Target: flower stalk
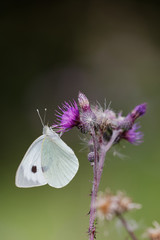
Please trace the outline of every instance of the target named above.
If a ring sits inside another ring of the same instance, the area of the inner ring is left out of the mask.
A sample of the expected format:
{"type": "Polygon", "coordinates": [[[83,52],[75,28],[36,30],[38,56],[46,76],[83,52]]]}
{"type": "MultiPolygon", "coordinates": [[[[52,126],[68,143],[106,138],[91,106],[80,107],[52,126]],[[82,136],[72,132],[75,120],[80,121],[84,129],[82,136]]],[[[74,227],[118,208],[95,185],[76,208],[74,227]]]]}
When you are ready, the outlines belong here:
{"type": "Polygon", "coordinates": [[[94,224],[96,217],[96,199],[99,186],[102,174],[104,163],[107,151],[110,149],[118,135],[120,134],[120,130],[115,130],[112,135],[111,139],[110,140],[107,144],[107,146],[104,142],[100,150],[100,157],[98,160],[98,151],[96,138],[95,131],[92,132],[92,136],[94,149],[95,158],[94,159],[94,169],[93,174],[94,172],[94,177],[92,191],[91,198],[90,215],[89,230],[90,240],[93,240],[96,236],[96,228],[94,224]]]}
{"type": "Polygon", "coordinates": [[[134,233],[131,229],[124,217],[122,216],[123,215],[118,213],[117,216],[120,220],[126,230],[130,236],[132,240],[138,240],[134,233]]]}
{"type": "Polygon", "coordinates": [[[91,196],[91,200],[90,213],[89,230],[90,240],[93,240],[95,238],[96,234],[96,230],[94,222],[95,222],[96,214],[96,200],[98,189],[97,175],[98,165],[98,152],[97,141],[95,131],[93,128],[92,132],[92,136],[94,151],[94,161],[93,172],[94,176],[93,180],[93,184],[91,196]]]}
{"type": "Polygon", "coordinates": [[[97,182],[98,180],[98,188],[100,183],[100,182],[103,169],[105,159],[106,155],[106,154],[112,146],[114,142],[119,135],[121,131],[122,130],[114,130],[110,140],[107,144],[106,146],[104,143],[101,145],[100,154],[99,164],[98,171],[97,182]]]}

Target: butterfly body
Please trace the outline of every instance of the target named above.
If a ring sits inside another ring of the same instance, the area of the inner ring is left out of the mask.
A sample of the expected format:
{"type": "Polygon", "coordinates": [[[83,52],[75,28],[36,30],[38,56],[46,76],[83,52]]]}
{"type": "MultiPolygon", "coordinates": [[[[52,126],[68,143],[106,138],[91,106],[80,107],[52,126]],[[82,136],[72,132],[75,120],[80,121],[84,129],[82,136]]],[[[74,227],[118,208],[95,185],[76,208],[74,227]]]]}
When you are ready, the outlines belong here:
{"type": "Polygon", "coordinates": [[[47,184],[53,187],[59,188],[63,187],[69,183],[78,171],[79,165],[78,160],[73,151],[59,136],[59,135],[47,126],[43,126],[43,134],[33,142],[27,151],[20,164],[17,171],[16,176],[16,186],[25,188],[32,187],[41,186],[47,184]]]}

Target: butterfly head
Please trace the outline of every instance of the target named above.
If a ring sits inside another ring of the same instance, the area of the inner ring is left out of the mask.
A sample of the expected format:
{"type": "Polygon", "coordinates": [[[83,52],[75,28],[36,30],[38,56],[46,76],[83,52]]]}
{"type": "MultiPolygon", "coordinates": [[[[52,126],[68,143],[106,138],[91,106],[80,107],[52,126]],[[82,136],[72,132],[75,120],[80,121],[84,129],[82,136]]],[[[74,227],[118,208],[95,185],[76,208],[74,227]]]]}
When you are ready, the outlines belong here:
{"type": "Polygon", "coordinates": [[[43,128],[43,134],[46,135],[51,135],[52,133],[52,131],[46,124],[43,128]]]}
{"type": "Polygon", "coordinates": [[[51,129],[53,128],[51,128],[46,125],[43,127],[43,135],[46,135],[52,137],[54,139],[60,138],[59,137],[59,135],[55,132],[51,129]]]}

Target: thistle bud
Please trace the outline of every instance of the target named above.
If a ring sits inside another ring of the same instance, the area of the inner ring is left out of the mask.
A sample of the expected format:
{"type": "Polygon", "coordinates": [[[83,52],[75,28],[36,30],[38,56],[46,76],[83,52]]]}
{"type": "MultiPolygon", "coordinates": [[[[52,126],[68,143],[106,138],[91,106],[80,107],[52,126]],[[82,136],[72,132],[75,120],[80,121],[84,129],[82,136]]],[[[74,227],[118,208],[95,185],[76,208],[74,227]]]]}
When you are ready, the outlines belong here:
{"type": "Polygon", "coordinates": [[[88,155],[88,161],[90,162],[94,162],[95,156],[94,152],[90,152],[88,155]]]}
{"type": "Polygon", "coordinates": [[[79,92],[78,98],[78,102],[80,107],[82,110],[82,111],[87,112],[85,111],[91,110],[90,107],[89,100],[88,99],[83,93],[79,92]]]}
{"type": "Polygon", "coordinates": [[[139,117],[140,117],[145,114],[147,106],[147,105],[148,104],[145,103],[141,104],[135,107],[131,113],[130,116],[133,122],[139,117]]]}

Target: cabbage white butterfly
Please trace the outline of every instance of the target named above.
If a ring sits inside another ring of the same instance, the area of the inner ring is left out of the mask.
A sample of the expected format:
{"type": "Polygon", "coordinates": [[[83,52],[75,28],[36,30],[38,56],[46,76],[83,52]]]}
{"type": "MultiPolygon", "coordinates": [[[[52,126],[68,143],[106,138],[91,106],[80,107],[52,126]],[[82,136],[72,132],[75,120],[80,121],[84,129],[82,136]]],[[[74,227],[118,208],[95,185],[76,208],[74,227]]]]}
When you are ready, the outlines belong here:
{"type": "Polygon", "coordinates": [[[78,171],[79,165],[78,160],[73,151],[60,137],[57,133],[56,133],[49,127],[43,125],[43,134],[33,142],[27,151],[20,164],[16,173],[15,185],[18,187],[24,188],[40,186],[47,184],[53,187],[57,188],[61,188],[67,185],[72,179],[78,171]]]}

